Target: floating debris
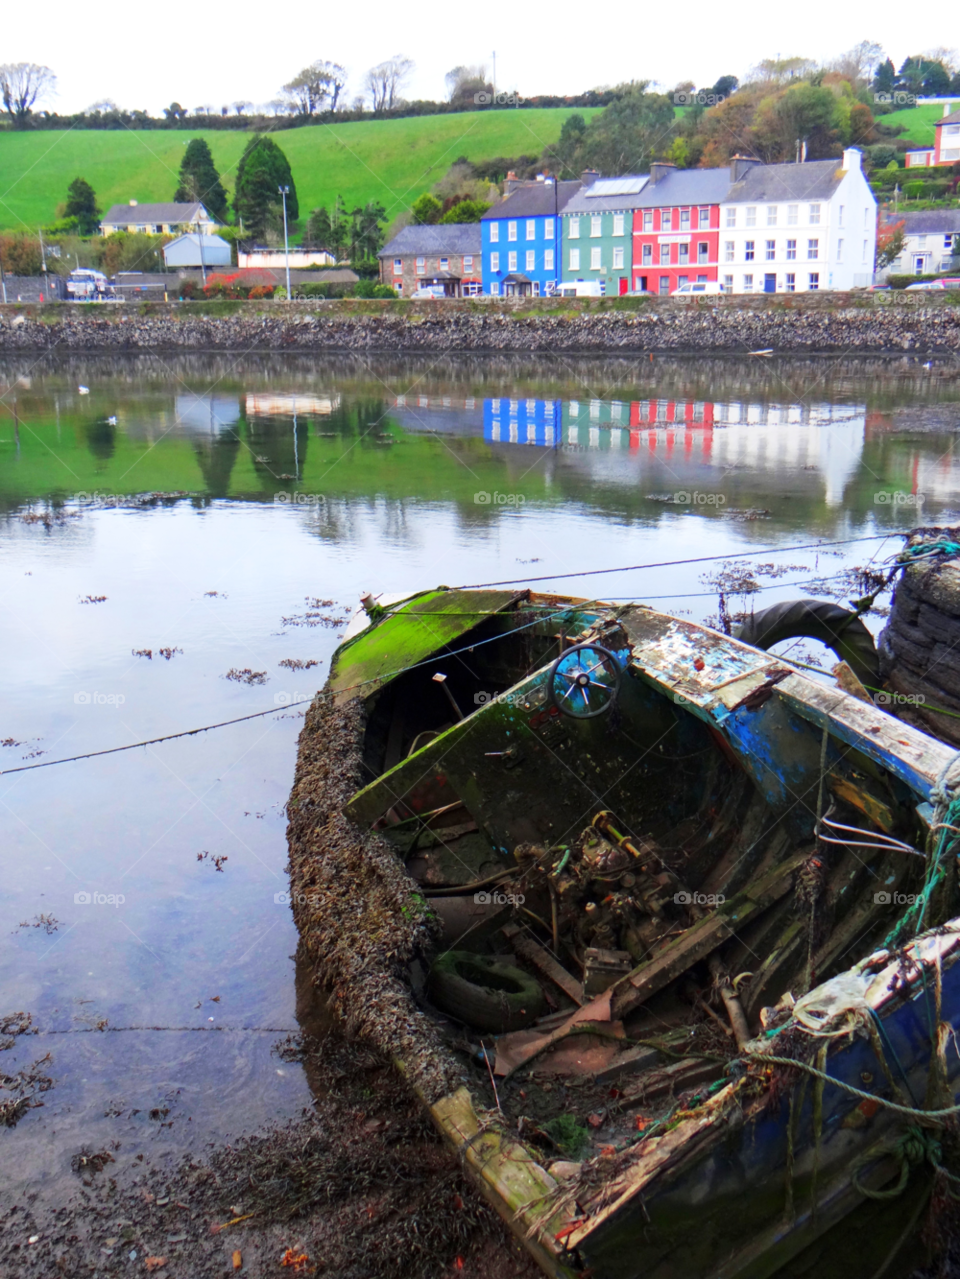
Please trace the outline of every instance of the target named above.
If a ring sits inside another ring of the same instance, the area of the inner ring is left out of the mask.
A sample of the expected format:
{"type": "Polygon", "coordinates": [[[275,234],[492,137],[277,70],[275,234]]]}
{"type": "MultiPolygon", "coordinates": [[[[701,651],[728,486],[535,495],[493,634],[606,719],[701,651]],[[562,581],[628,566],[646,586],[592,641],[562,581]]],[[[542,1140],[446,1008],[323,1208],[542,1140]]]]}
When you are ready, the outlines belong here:
{"type": "Polygon", "coordinates": [[[321,664],[316,660],[305,660],[288,658],[280,661],[278,666],[294,671],[308,670],[321,664]]]}
{"type": "Polygon", "coordinates": [[[59,922],[54,916],[41,913],[40,915],[34,917],[34,921],[21,921],[17,929],[30,928],[43,928],[48,936],[57,931],[59,922]]]}
{"type": "Polygon", "coordinates": [[[269,678],[266,671],[256,672],[247,667],[242,670],[235,668],[231,668],[223,678],[248,685],[262,685],[268,682],[269,678]]]}
{"type": "Polygon", "coordinates": [[[213,863],[215,870],[222,873],[223,865],[228,859],[228,855],[211,855],[206,849],[197,855],[197,860],[201,862],[208,859],[213,863]]]}
{"type": "Polygon", "coordinates": [[[106,601],[108,597],[104,595],[92,596],[94,595],[88,595],[85,597],[79,597],[79,602],[82,604],[98,604],[106,601]]]}
{"type": "Polygon", "coordinates": [[[174,655],[178,653],[182,655],[184,649],[177,647],[165,647],[159,649],[158,653],[167,661],[171,660],[174,655]]]}
{"type": "Polygon", "coordinates": [[[151,649],[141,649],[139,650],[135,649],[131,651],[133,656],[142,657],[152,660],[153,653],[151,649]]]}

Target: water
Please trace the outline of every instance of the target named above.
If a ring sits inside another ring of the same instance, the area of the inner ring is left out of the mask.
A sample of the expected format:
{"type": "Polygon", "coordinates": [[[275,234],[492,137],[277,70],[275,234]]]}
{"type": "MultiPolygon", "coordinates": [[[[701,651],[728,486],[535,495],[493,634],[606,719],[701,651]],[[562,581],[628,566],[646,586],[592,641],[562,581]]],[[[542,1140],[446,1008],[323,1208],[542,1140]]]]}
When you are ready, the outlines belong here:
{"type": "MultiPolygon", "coordinates": [[[[0,1012],[29,1011],[39,1031],[2,1055],[8,1075],[45,1055],[53,1086],[4,1138],[15,1179],[58,1190],[78,1149],[112,1149],[119,1165],[145,1152],[176,1154],[300,1112],[312,1095],[300,1067],[271,1052],[275,1043],[298,1028],[296,934],[285,902],[285,812],[304,700],[324,681],[342,623],[361,593],[554,575],[605,567],[724,556],[821,540],[868,539],[823,550],[774,550],[759,558],[762,605],[804,593],[812,582],[892,554],[896,528],[957,519],[960,380],[950,364],[923,370],[917,361],[611,360],[480,361],[229,357],[40,360],[0,361],[0,769],[23,768],[266,711],[265,717],[132,751],[0,776],[0,1012]],[[264,673],[260,684],[226,679],[229,671],[264,673]],[[291,671],[285,660],[319,664],[291,671]]],[[[586,596],[647,599],[699,619],[716,615],[715,564],[688,564],[541,583],[586,596]]]]}

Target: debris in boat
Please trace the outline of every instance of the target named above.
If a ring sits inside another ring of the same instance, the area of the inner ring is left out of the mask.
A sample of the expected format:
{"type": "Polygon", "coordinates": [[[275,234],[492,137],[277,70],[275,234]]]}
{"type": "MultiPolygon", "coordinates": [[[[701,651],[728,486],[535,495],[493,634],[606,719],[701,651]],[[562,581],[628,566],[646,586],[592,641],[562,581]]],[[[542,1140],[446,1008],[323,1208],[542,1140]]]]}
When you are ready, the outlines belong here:
{"type": "Polygon", "coordinates": [[[279,662],[279,667],[295,671],[307,670],[319,665],[320,661],[312,659],[308,660],[286,658],[279,662]]]}
{"type": "Polygon", "coordinates": [[[265,684],[270,679],[266,671],[256,672],[248,668],[241,669],[231,668],[223,678],[251,686],[265,684]]]}
{"type": "Polygon", "coordinates": [[[96,596],[88,595],[85,597],[78,597],[81,604],[97,604],[106,601],[108,597],[101,595],[96,596]]]}
{"type": "Polygon", "coordinates": [[[54,916],[41,913],[40,915],[34,917],[34,921],[21,921],[18,926],[18,929],[33,927],[34,928],[43,928],[48,936],[57,931],[59,922],[54,916]]]}
{"type": "Polygon", "coordinates": [[[85,1174],[93,1174],[101,1172],[109,1164],[115,1162],[114,1156],[107,1150],[102,1150],[94,1153],[84,1147],[70,1159],[71,1168],[74,1173],[81,1176],[85,1174]]]}

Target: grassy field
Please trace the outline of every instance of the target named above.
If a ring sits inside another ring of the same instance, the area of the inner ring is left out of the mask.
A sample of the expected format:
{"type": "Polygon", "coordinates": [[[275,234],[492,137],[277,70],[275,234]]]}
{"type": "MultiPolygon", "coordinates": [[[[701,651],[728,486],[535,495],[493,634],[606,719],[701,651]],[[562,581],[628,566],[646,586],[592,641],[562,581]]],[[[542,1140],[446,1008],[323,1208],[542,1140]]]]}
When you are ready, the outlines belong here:
{"type": "MultiPolygon", "coordinates": [[[[331,206],[339,193],[350,208],[374,199],[386,206],[388,222],[445,174],[451,162],[463,155],[475,161],[501,156],[538,153],[557,138],[571,108],[492,111],[302,127],[274,135],[290,161],[297,187],[302,218],[319,205],[331,206]]],[[[74,131],[23,133],[0,132],[0,229],[22,229],[52,222],[72,178],[82,176],[94,186],[101,208],[135,199],[140,203],[171,200],[184,148],[191,137],[206,137],[227,189],[232,193],[233,173],[249,134],[230,131],[74,131]]],[[[588,119],[595,111],[578,109],[588,119]]]]}
{"type": "Polygon", "coordinates": [[[903,126],[903,130],[898,136],[918,146],[932,146],[935,140],[934,125],[943,115],[943,104],[931,104],[929,105],[920,105],[891,113],[880,118],[884,124],[895,126],[903,126]]]}

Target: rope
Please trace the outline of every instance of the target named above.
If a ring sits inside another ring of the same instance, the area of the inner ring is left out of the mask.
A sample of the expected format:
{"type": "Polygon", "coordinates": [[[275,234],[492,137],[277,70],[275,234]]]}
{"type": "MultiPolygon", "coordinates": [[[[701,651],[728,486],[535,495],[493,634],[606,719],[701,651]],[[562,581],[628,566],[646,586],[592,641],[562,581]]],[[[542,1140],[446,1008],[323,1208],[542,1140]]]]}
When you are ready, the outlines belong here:
{"type": "Polygon", "coordinates": [[[960,822],[960,750],[944,766],[929,793],[935,805],[930,837],[932,841],[937,831],[935,852],[928,855],[924,883],[914,902],[908,907],[883,944],[889,948],[895,947],[906,935],[915,935],[922,931],[932,895],[944,879],[947,866],[947,854],[957,842],[957,835],[951,828],[960,822]]]}
{"type": "Polygon", "coordinates": [[[861,1156],[854,1162],[851,1173],[851,1186],[866,1198],[878,1201],[892,1200],[900,1196],[905,1188],[912,1168],[926,1161],[937,1171],[944,1172],[949,1178],[953,1176],[940,1163],[942,1152],[940,1143],[933,1135],[917,1127],[911,1127],[895,1141],[876,1151],[861,1156]],[[863,1185],[859,1178],[860,1170],[885,1155],[893,1155],[900,1163],[900,1173],[897,1183],[892,1187],[885,1189],[871,1189],[863,1185]]]}
{"type": "Polygon", "coordinates": [[[822,1079],[863,1100],[868,1100],[893,1111],[913,1118],[936,1119],[960,1113],[960,1104],[933,1110],[923,1110],[916,1107],[898,1104],[856,1087],[800,1060],[761,1053],[748,1053],[742,1055],[748,1059],[764,1063],[781,1065],[803,1070],[816,1077],[822,1079]]]}

